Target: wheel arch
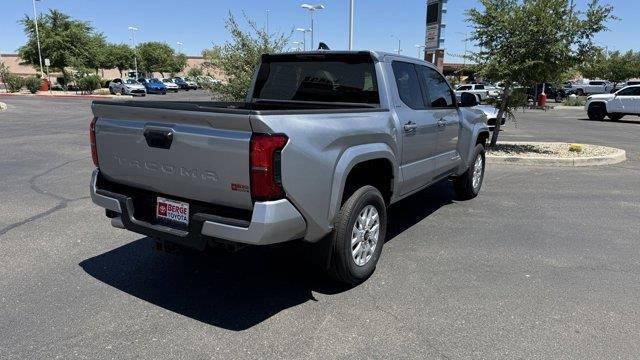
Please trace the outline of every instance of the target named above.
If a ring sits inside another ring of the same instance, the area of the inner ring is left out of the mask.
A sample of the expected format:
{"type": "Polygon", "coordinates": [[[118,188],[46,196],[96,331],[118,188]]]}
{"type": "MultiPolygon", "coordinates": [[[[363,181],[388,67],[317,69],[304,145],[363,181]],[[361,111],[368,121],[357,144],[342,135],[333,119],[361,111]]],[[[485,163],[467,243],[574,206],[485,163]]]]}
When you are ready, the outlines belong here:
{"type": "MultiPolygon", "coordinates": [[[[344,151],[337,162],[334,173],[330,202],[328,218],[330,223],[333,223],[338,212],[342,204],[345,193],[345,189],[350,175],[356,174],[364,167],[379,165],[384,166],[383,171],[374,179],[389,179],[388,189],[379,189],[383,194],[385,200],[390,202],[394,194],[398,194],[399,170],[397,160],[393,151],[387,144],[381,143],[373,143],[354,146],[349,148],[344,151]]],[[[376,184],[368,184],[374,186],[376,184]]]]}

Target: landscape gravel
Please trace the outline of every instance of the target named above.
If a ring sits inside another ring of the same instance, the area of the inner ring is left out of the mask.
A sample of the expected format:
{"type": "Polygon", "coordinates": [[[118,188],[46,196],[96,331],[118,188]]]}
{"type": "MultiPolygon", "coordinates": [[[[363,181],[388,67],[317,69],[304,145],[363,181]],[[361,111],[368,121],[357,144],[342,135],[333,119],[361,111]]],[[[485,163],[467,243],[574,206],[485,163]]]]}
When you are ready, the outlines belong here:
{"type": "Polygon", "coordinates": [[[606,156],[615,154],[618,150],[614,148],[595,145],[581,144],[582,148],[582,152],[575,152],[569,151],[571,143],[557,143],[506,143],[498,144],[495,148],[488,151],[488,156],[501,157],[509,157],[513,156],[522,157],[536,157],[559,158],[582,158],[606,156]]]}

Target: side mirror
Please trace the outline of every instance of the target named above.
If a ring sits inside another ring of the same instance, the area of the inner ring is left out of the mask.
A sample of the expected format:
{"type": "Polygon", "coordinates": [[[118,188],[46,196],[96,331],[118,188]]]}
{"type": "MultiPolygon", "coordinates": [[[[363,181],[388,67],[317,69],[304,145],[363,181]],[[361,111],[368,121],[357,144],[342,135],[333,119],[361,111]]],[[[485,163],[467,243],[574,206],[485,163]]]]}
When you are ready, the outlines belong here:
{"type": "Polygon", "coordinates": [[[460,97],[460,106],[463,107],[470,107],[477,106],[478,102],[477,98],[474,94],[466,92],[463,92],[460,97]]]}

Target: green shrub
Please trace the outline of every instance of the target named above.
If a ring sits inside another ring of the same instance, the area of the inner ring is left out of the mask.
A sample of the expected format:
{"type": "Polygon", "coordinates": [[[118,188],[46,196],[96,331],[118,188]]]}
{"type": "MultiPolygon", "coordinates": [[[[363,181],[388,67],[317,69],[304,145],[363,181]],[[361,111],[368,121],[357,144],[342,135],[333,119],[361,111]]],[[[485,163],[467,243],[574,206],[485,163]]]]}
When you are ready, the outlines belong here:
{"type": "Polygon", "coordinates": [[[34,76],[31,76],[24,78],[23,83],[24,81],[24,86],[28,89],[30,93],[35,94],[39,89],[42,83],[41,79],[34,76]]]}
{"type": "Polygon", "coordinates": [[[12,93],[19,92],[21,89],[23,85],[23,78],[21,77],[7,72],[4,76],[5,85],[7,90],[12,93]]]}
{"type": "Polygon", "coordinates": [[[101,79],[99,76],[95,75],[88,75],[77,80],[77,84],[79,88],[82,92],[91,93],[95,90],[101,88],[101,79]]]}
{"type": "Polygon", "coordinates": [[[586,103],[586,97],[582,96],[569,96],[563,101],[563,105],[568,106],[584,106],[586,103]]]}

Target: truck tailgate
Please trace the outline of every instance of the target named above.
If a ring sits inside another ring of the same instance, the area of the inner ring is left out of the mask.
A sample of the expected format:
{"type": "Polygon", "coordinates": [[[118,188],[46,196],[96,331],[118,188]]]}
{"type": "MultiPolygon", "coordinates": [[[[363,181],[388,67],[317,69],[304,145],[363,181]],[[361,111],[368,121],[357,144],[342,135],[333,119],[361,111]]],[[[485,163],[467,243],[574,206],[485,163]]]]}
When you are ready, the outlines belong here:
{"type": "Polygon", "coordinates": [[[171,196],[242,209],[251,209],[249,155],[250,141],[252,133],[249,113],[243,110],[207,109],[200,111],[196,109],[167,108],[124,105],[104,102],[93,104],[93,113],[97,119],[95,132],[100,171],[105,178],[111,181],[171,196]]]}

